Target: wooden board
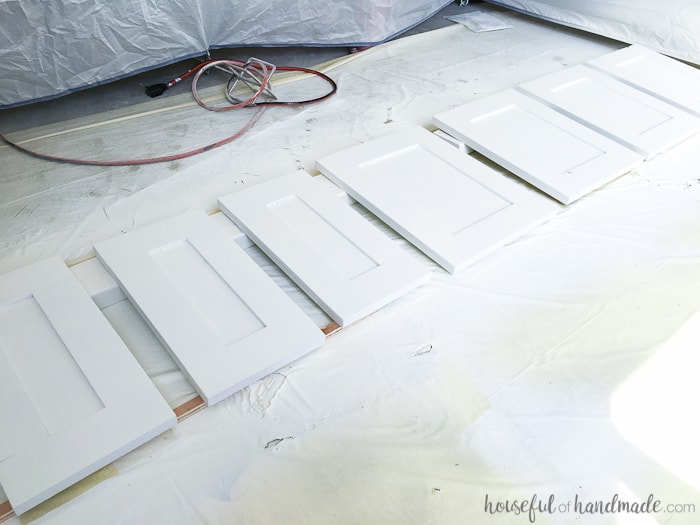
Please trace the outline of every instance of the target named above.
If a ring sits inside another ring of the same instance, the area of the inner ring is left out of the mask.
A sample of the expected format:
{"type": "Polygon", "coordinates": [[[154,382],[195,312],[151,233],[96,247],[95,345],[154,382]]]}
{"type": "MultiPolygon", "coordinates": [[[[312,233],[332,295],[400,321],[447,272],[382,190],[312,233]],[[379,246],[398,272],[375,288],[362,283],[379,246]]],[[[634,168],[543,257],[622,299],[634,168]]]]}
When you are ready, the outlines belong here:
{"type": "Polygon", "coordinates": [[[518,89],[539,99],[574,119],[644,155],[648,160],[700,131],[700,119],[659,99],[592,68],[580,65],[519,85],[518,89]]]}
{"type": "Polygon", "coordinates": [[[302,312],[213,220],[202,212],[192,212],[95,245],[98,257],[115,278],[134,305],[161,340],[207,404],[212,405],[266,375],[293,361],[321,345],[325,340],[324,334],[302,312]]]}
{"type": "Polygon", "coordinates": [[[435,116],[433,120],[436,125],[446,130],[484,155],[563,203],[568,204],[629,171],[642,162],[642,156],[604,136],[515,90],[507,90],[466,104],[435,116]]]}
{"type": "Polygon", "coordinates": [[[4,522],[11,517],[16,516],[8,500],[4,501],[0,502],[0,523],[4,522]]]}
{"type": "Polygon", "coordinates": [[[342,192],[323,177],[311,177],[307,172],[297,172],[270,180],[219,199],[219,207],[279,266],[340,325],[345,326],[370,314],[423,283],[429,278],[429,270],[395,244],[342,200],[342,192]]]}
{"type": "Polygon", "coordinates": [[[54,258],[0,276],[0,411],[0,482],[15,512],[21,514],[176,424],[175,415],[75,277],[60,259],[54,258]]]}
{"type": "Polygon", "coordinates": [[[633,45],[589,61],[587,64],[613,76],[649,94],[688,111],[700,117],[700,72],[697,68],[653,51],[643,46],[633,45]]]}
{"type": "Polygon", "coordinates": [[[458,150],[423,128],[415,127],[402,132],[354,147],[318,160],[318,168],[357,200],[448,271],[452,272],[465,267],[490,251],[514,239],[529,229],[553,216],[561,209],[558,204],[514,178],[494,170],[458,150]]]}

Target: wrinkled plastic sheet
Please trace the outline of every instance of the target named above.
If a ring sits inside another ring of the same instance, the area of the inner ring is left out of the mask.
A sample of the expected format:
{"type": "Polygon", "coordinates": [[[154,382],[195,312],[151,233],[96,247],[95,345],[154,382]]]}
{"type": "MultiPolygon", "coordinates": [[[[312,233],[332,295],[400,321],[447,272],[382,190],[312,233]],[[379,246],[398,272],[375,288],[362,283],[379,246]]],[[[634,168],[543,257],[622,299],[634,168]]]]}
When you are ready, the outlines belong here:
{"type": "Polygon", "coordinates": [[[693,0],[668,0],[664,1],[652,0],[486,0],[491,3],[510,8],[548,20],[601,35],[631,44],[642,44],[655,50],[700,65],[700,3],[693,0]]]}
{"type": "MultiPolygon", "coordinates": [[[[697,167],[698,136],[567,207],[560,215],[455,275],[449,275],[388,229],[383,231],[432,270],[432,281],[332,337],[321,348],[193,417],[114,463],[113,475],[33,522],[38,525],[147,523],[175,525],[287,523],[530,524],[526,515],[484,513],[485,497],[498,501],[554,497],[557,504],[580,501],[646,501],[650,494],[667,504],[700,506],[700,432],[696,420],[699,391],[697,342],[700,338],[700,186],[697,167]]],[[[214,209],[216,197],[302,167],[312,172],[316,158],[417,124],[427,126],[433,114],[481,96],[612,51],[620,44],[516,15],[506,15],[513,29],[476,34],[459,25],[386,44],[353,57],[329,72],[341,85],[337,98],[302,110],[271,111],[241,141],[203,156],[161,166],[103,169],[46,165],[0,147],[2,164],[10,175],[0,181],[0,272],[58,253],[67,260],[85,254],[92,243],[194,209],[214,209]]],[[[573,511],[537,514],[535,524],[697,524],[697,513],[577,515],[573,511]]],[[[53,147],[116,154],[139,146],[124,146],[126,121],[71,133],[53,147]]],[[[174,142],[192,140],[183,129],[210,141],[227,122],[208,112],[182,122],[183,108],[174,113],[150,114],[149,123],[170,126],[174,142]]],[[[155,358],[148,368],[171,402],[188,395],[175,367],[155,358]]],[[[141,322],[133,311],[108,314],[114,323],[141,322]]],[[[283,279],[276,281],[292,296],[295,288],[283,279]]],[[[52,139],[31,142],[38,148],[52,139]]],[[[151,110],[164,102],[149,101],[151,110]]]]}
{"type": "Polygon", "coordinates": [[[152,0],[58,0],[50,2],[28,2],[21,0],[1,0],[0,8],[0,108],[48,98],[86,87],[106,82],[181,59],[204,54],[209,49],[225,47],[280,46],[345,46],[368,45],[382,42],[424,20],[446,5],[451,0],[352,0],[348,2],[328,2],[321,0],[285,0],[235,2],[219,0],[206,0],[156,2],[152,0]]]}

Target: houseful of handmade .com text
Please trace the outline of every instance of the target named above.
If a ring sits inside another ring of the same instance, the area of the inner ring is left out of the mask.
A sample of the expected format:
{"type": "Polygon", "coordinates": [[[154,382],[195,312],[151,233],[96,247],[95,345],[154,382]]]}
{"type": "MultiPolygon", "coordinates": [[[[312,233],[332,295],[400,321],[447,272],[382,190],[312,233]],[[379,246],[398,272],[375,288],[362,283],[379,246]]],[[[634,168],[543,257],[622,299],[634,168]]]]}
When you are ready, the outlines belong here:
{"type": "Polygon", "coordinates": [[[543,500],[535,493],[528,499],[498,500],[492,498],[486,493],[484,505],[484,512],[490,515],[509,514],[526,516],[530,523],[535,523],[538,514],[567,514],[572,513],[578,515],[632,514],[683,513],[695,513],[696,509],[694,504],[664,504],[650,493],[645,501],[629,501],[621,499],[618,494],[614,494],[611,499],[587,501],[581,498],[576,494],[572,500],[557,502],[557,498],[552,494],[543,500]]]}

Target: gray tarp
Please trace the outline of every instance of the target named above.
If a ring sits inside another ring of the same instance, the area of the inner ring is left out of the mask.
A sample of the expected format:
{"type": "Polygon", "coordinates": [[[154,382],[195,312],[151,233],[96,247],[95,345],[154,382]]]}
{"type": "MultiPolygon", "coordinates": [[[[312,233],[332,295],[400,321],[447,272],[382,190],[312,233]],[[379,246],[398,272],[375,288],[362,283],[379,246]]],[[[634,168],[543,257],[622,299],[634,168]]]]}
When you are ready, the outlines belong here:
{"type": "Polygon", "coordinates": [[[102,83],[183,58],[202,54],[209,49],[218,47],[307,45],[346,46],[379,43],[420,22],[451,2],[451,0],[352,0],[348,2],[328,2],[324,0],[267,0],[263,1],[185,0],[56,0],[49,2],[37,0],[0,0],[0,108],[52,97],[91,85],[102,83]]]}
{"type": "Polygon", "coordinates": [[[491,3],[507,7],[545,19],[632,44],[642,44],[655,50],[700,65],[700,3],[696,0],[497,0],[486,0],[491,3]]]}

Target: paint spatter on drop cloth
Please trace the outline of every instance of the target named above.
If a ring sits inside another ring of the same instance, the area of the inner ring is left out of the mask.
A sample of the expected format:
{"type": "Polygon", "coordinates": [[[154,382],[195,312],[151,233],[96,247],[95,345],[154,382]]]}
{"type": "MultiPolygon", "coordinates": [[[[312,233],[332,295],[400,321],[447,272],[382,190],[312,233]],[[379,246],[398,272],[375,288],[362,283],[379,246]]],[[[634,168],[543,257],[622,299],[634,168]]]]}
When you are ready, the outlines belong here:
{"type": "Polygon", "coordinates": [[[288,437],[278,438],[274,439],[270,441],[265,445],[265,449],[274,448],[285,440],[294,439],[294,437],[292,436],[286,436],[288,437]]]}

